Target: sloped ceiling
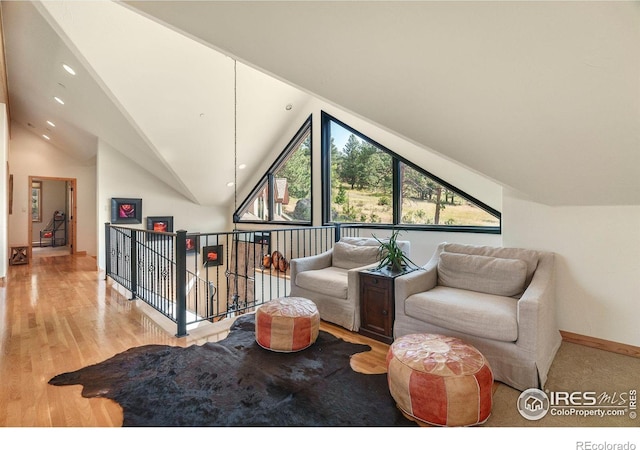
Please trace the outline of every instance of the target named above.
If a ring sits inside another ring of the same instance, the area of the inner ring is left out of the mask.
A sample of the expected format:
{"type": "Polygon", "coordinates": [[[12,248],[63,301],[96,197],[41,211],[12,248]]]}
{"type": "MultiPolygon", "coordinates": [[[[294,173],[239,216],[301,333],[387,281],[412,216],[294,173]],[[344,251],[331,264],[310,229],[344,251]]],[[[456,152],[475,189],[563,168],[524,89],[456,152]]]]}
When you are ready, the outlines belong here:
{"type": "Polygon", "coordinates": [[[180,31],[212,45],[456,161],[518,191],[536,201],[550,205],[640,205],[640,2],[473,2],[445,1],[301,2],[127,1],[128,5],[180,31]]]}
{"type": "Polygon", "coordinates": [[[235,191],[226,185],[236,177],[234,163],[245,163],[248,169],[237,174],[239,184],[250,178],[258,163],[275,150],[273,146],[290,127],[291,122],[302,122],[308,94],[245,65],[237,63],[230,57],[157,23],[130,9],[111,1],[73,2],[46,1],[42,2],[2,2],[12,119],[36,133],[50,135],[52,144],[88,165],[94,163],[99,140],[103,140],[195,203],[202,205],[228,205],[235,191]],[[63,62],[71,66],[77,71],[72,77],[62,69],[63,62]],[[63,98],[65,106],[57,104],[52,96],[63,98]],[[293,112],[285,110],[287,104],[296,105],[293,112]],[[55,127],[46,124],[47,119],[54,122],[55,127]]]}
{"type": "MultiPolygon", "coordinates": [[[[202,205],[228,205],[233,192],[225,186],[235,173],[234,160],[252,165],[281,150],[273,144],[311,112],[304,109],[312,94],[476,171],[536,201],[549,205],[639,205],[640,197],[640,2],[593,2],[325,1],[250,1],[2,2],[11,118],[36,133],[52,133],[52,143],[90,164],[100,139],[107,142],[191,200],[202,205]],[[74,78],[63,72],[60,63],[70,61],[78,73],[74,78]],[[51,96],[64,94],[67,104],[61,109],[51,96]],[[46,120],[53,120],[57,126],[46,131],[46,120]],[[284,110],[289,103],[296,105],[293,112],[284,110]]],[[[251,168],[238,174],[238,184],[249,183],[251,168]]]]}

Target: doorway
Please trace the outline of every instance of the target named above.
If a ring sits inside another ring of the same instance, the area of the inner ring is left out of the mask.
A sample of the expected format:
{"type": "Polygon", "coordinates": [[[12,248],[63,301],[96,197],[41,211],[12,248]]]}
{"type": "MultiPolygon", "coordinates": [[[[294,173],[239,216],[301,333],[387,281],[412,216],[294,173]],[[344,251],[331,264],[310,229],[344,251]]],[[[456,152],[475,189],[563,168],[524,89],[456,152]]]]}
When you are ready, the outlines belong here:
{"type": "Polygon", "coordinates": [[[76,206],[77,202],[76,179],[72,178],[29,176],[29,197],[31,213],[28,218],[29,261],[36,255],[50,256],[71,255],[75,253],[76,245],[76,217],[77,213],[76,206]]]}

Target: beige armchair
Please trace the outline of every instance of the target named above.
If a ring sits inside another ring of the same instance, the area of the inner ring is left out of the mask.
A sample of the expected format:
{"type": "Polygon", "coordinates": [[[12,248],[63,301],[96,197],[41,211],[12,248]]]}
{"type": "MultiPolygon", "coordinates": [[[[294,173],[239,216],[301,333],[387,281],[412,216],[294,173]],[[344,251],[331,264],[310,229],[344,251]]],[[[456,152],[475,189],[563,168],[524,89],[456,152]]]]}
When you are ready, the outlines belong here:
{"type": "MultiPolygon", "coordinates": [[[[334,244],[333,248],[325,252],[314,256],[292,259],[290,267],[291,290],[289,295],[307,298],[313,301],[317,306],[321,319],[341,326],[352,331],[359,331],[360,322],[359,285],[359,271],[375,267],[379,260],[379,242],[373,238],[344,237],[334,244]]],[[[410,248],[409,241],[398,242],[408,256],[410,248]]]]}
{"type": "Polygon", "coordinates": [[[395,279],[395,308],[394,337],[415,333],[432,333],[458,337],[479,349],[488,360],[496,379],[520,390],[544,386],[550,366],[561,343],[561,337],[556,324],[554,269],[554,254],[526,249],[489,247],[442,243],[438,247],[430,261],[420,270],[395,279]]]}

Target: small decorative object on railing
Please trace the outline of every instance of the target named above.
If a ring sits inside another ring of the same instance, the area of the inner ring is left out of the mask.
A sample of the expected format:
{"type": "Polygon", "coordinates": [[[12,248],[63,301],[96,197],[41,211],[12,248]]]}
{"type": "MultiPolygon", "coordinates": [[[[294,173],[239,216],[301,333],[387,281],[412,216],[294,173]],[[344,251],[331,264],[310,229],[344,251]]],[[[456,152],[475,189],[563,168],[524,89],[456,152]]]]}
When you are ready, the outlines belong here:
{"type": "Polygon", "coordinates": [[[271,263],[275,270],[280,270],[280,259],[284,257],[283,256],[281,252],[276,250],[272,253],[271,258],[271,263]]]}
{"type": "Polygon", "coordinates": [[[286,258],[285,257],[281,257],[279,260],[277,269],[281,272],[286,272],[289,266],[289,264],[286,258]]]}

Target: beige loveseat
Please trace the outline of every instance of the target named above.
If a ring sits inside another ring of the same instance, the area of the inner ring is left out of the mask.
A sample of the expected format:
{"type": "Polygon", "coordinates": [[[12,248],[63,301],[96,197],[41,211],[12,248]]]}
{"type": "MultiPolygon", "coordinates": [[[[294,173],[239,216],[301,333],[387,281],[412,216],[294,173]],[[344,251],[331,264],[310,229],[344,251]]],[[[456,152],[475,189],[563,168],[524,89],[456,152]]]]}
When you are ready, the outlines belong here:
{"type": "Polygon", "coordinates": [[[415,333],[434,333],[458,337],[473,345],[484,354],[491,366],[495,379],[520,390],[544,386],[549,369],[561,342],[555,315],[554,254],[526,249],[477,246],[449,243],[441,243],[425,267],[395,280],[395,306],[394,337],[415,333]]]}
{"type": "MultiPolygon", "coordinates": [[[[333,248],[318,255],[295,259],[291,260],[290,270],[291,288],[290,295],[307,298],[313,301],[317,306],[321,319],[341,326],[352,331],[358,331],[360,325],[359,272],[364,269],[376,267],[380,259],[379,250],[379,242],[374,238],[344,237],[336,242],[333,248]]],[[[408,241],[397,241],[401,249],[409,256],[410,245],[408,241]]]]}

